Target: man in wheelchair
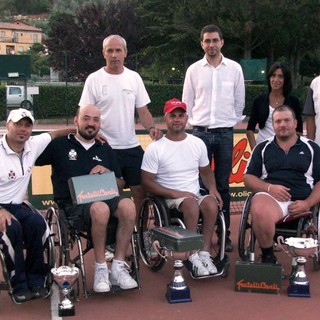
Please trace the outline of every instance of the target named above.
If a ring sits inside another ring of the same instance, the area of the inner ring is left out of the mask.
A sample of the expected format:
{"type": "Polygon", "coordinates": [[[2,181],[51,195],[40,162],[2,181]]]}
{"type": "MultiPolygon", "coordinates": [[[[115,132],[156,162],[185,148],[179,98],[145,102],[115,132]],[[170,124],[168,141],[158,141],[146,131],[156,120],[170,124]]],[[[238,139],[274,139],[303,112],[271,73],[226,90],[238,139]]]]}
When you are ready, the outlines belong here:
{"type": "Polygon", "coordinates": [[[32,114],[28,110],[20,108],[11,111],[7,119],[6,127],[7,131],[0,141],[0,243],[2,246],[6,268],[10,275],[10,283],[13,290],[12,295],[13,300],[17,303],[24,302],[36,298],[45,297],[47,293],[44,285],[47,272],[44,262],[44,245],[49,234],[45,220],[40,214],[36,213],[29,207],[23,203],[29,182],[32,168],[36,160],[52,139],[70,133],[74,129],[63,129],[37,135],[31,137],[34,121],[32,114]],[[24,247],[26,250],[26,258],[24,258],[24,247]]]}
{"type": "Polygon", "coordinates": [[[164,118],[167,128],[167,132],[165,136],[149,145],[144,155],[142,166],[142,186],[146,191],[164,198],[169,208],[175,208],[182,212],[185,225],[187,229],[196,232],[200,213],[200,209],[203,220],[203,227],[204,245],[201,251],[192,254],[188,259],[192,264],[192,271],[197,276],[204,276],[217,273],[217,269],[211,259],[212,239],[214,232],[218,209],[218,204],[222,208],[222,200],[216,188],[214,175],[210,168],[208,159],[206,146],[202,140],[185,132],[188,117],[186,113],[186,104],[175,98],[166,102],[164,109],[164,118]],[[209,193],[210,194],[204,196],[200,195],[199,173],[209,193]]]}
{"type": "Polygon", "coordinates": [[[138,286],[137,282],[131,277],[124,261],[134,227],[136,215],[135,205],[131,199],[120,196],[104,201],[99,201],[76,206],[73,206],[68,184],[68,179],[75,176],[90,174],[100,174],[114,170],[120,190],[123,186],[123,181],[115,154],[109,145],[95,139],[100,127],[100,111],[95,105],[87,105],[78,109],[74,122],[77,128],[76,134],[52,141],[37,161],[35,165],[52,165],[52,180],[54,192],[54,199],[60,208],[64,209],[68,217],[78,217],[79,224],[74,227],[82,231],[91,231],[95,260],[94,292],[109,292],[111,285],[116,285],[123,289],[131,289],[138,286]],[[110,280],[108,267],[105,258],[105,247],[107,236],[107,227],[111,216],[118,219],[115,254],[112,264],[110,280]]]}
{"type": "Polygon", "coordinates": [[[284,217],[289,216],[298,217],[305,212],[309,211],[312,207],[320,202],[320,147],[314,142],[296,134],[296,128],[297,122],[294,111],[290,107],[283,105],[278,107],[273,111],[272,120],[275,136],[262,142],[256,146],[247,165],[244,176],[244,183],[254,194],[251,200],[250,214],[252,215],[253,229],[255,235],[259,243],[262,253],[262,263],[276,263],[277,260],[273,252],[273,239],[275,232],[275,226],[278,221],[284,217]]]}

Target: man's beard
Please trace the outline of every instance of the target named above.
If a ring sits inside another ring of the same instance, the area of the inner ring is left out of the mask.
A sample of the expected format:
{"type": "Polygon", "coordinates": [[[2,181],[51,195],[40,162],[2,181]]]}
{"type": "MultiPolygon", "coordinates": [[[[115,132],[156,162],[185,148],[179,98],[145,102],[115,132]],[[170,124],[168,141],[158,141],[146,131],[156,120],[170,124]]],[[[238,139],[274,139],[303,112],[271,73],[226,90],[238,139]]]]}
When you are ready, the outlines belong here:
{"type": "Polygon", "coordinates": [[[98,132],[94,129],[96,128],[91,127],[87,127],[86,126],[85,130],[82,130],[79,129],[79,135],[86,140],[90,140],[94,138],[95,138],[95,137],[97,133],[98,132]],[[89,128],[92,128],[94,131],[92,133],[88,133],[85,131],[87,129],[89,128]]]}

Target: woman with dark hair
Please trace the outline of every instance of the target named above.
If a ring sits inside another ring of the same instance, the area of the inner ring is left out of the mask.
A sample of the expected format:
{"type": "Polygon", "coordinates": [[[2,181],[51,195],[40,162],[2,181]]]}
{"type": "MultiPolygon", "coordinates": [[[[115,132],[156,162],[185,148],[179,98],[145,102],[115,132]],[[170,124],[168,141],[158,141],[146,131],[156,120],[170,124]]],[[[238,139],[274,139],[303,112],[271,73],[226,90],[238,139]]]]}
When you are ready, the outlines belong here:
{"type": "Polygon", "coordinates": [[[255,145],[268,138],[274,135],[274,131],[272,125],[272,113],[275,108],[281,105],[288,105],[293,109],[296,115],[297,122],[297,126],[296,130],[297,134],[302,135],[303,129],[303,124],[301,114],[300,103],[299,99],[291,94],[292,86],[292,82],[290,70],[281,62],[276,62],[271,67],[268,73],[267,79],[268,83],[268,93],[262,94],[255,98],[252,108],[251,113],[247,127],[246,133],[251,149],[255,148],[255,145]],[[255,138],[254,131],[258,123],[259,130],[257,140],[255,138]]]}

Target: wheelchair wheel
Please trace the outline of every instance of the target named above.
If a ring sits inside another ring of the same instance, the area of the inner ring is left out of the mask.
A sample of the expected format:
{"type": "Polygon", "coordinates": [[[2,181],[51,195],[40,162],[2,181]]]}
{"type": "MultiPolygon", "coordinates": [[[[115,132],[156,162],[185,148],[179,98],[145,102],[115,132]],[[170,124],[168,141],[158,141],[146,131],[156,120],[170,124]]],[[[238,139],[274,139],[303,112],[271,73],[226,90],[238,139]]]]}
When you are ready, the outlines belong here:
{"type": "Polygon", "coordinates": [[[137,228],[135,227],[131,238],[131,242],[130,244],[131,248],[131,252],[126,257],[126,263],[129,265],[130,269],[130,273],[131,277],[135,279],[137,281],[139,290],[141,287],[141,283],[139,269],[139,259],[138,240],[138,235],[137,228]]]}
{"type": "Polygon", "coordinates": [[[319,237],[320,233],[320,206],[319,204],[315,206],[314,205],[313,212],[313,220],[312,218],[313,224],[313,228],[314,232],[313,237],[314,239],[318,240],[318,246],[317,251],[312,257],[314,269],[315,271],[319,271],[320,269],[320,258],[319,254],[320,250],[320,245],[319,241],[320,241],[319,237]]]}
{"type": "Polygon", "coordinates": [[[68,254],[68,234],[67,227],[62,223],[60,223],[58,209],[54,207],[50,207],[46,213],[46,220],[49,226],[50,230],[51,245],[53,246],[53,257],[51,258],[54,262],[54,267],[58,267],[63,265],[67,265],[69,259],[68,254]]]}
{"type": "Polygon", "coordinates": [[[246,200],[243,209],[241,217],[239,226],[238,241],[238,251],[240,258],[244,261],[254,261],[254,255],[255,237],[252,230],[252,226],[251,215],[249,214],[252,195],[250,195],[246,200]]]}
{"type": "Polygon", "coordinates": [[[161,269],[165,263],[165,259],[160,256],[152,247],[151,232],[152,229],[170,225],[169,224],[167,210],[164,204],[159,198],[155,197],[147,197],[143,202],[139,213],[138,230],[138,235],[139,247],[140,255],[144,263],[153,271],[157,271],[161,269]]]}

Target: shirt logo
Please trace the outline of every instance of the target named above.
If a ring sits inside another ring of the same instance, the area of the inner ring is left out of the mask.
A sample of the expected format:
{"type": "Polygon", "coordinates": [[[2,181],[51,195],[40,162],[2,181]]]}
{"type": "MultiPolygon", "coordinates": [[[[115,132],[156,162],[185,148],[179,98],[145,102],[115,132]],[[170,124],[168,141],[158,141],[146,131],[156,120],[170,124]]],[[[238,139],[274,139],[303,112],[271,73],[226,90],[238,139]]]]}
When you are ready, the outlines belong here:
{"type": "Polygon", "coordinates": [[[12,170],[10,170],[8,174],[8,180],[15,180],[16,178],[16,173],[12,170]]]}
{"type": "Polygon", "coordinates": [[[300,151],[299,154],[304,154],[304,152],[302,151],[300,151]]]}
{"type": "Polygon", "coordinates": [[[72,160],[77,160],[77,152],[73,149],[72,148],[69,152],[68,157],[69,157],[69,161],[70,160],[74,161],[72,160]]]}
{"type": "Polygon", "coordinates": [[[97,156],[96,156],[91,159],[98,161],[99,162],[103,161],[97,156]]]}

